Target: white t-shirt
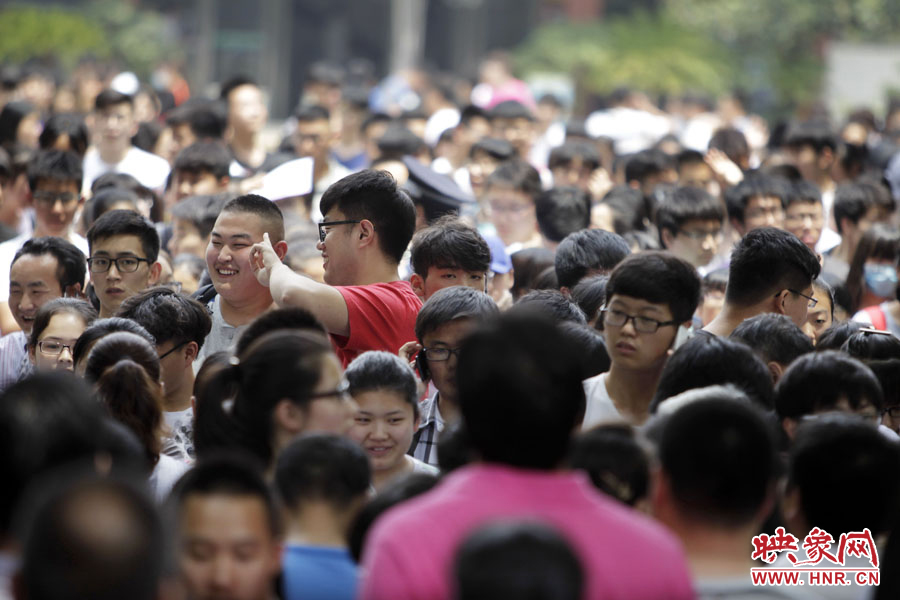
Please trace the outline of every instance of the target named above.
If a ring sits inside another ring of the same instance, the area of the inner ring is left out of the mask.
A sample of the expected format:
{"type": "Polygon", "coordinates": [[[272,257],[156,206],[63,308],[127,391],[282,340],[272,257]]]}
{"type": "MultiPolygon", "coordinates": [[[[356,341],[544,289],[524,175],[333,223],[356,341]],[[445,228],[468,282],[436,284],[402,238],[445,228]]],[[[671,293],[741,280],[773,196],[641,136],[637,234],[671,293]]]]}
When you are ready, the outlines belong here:
{"type": "Polygon", "coordinates": [[[168,436],[163,439],[162,453],[188,464],[193,463],[195,456],[193,444],[193,407],[180,411],[163,411],[163,417],[170,432],[168,436]]]}
{"type": "MultiPolygon", "coordinates": [[[[7,302],[9,297],[9,285],[10,269],[15,255],[24,244],[34,236],[28,234],[23,234],[0,244],[0,301],[7,302]]],[[[89,252],[87,240],[83,237],[72,232],[67,239],[87,256],[89,252]]]]}
{"type": "Polygon", "coordinates": [[[85,155],[83,166],[84,175],[83,182],[83,194],[89,193],[91,186],[95,179],[104,174],[111,172],[128,174],[134,177],[145,187],[156,190],[160,190],[164,188],[170,169],[169,163],[161,157],[132,146],[126,153],[125,157],[118,164],[110,164],[103,161],[96,147],[90,147],[85,155]]]}
{"type": "Polygon", "coordinates": [[[608,373],[601,374],[584,380],[583,384],[586,400],[586,407],[582,430],[587,430],[601,423],[627,421],[616,408],[608,393],[606,386],[606,380],[608,373]]]}
{"type": "Polygon", "coordinates": [[[165,501],[173,487],[180,477],[190,469],[190,466],[169,456],[160,453],[159,459],[149,479],[149,485],[157,502],[161,504],[165,501]]]}

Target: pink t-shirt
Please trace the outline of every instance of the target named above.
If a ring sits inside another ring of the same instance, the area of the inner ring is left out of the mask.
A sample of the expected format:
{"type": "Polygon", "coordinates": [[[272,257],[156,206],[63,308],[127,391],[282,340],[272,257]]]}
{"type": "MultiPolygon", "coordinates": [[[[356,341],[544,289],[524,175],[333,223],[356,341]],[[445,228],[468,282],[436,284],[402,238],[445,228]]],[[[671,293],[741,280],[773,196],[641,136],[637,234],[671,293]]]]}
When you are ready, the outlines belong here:
{"type": "Polygon", "coordinates": [[[464,537],[479,525],[498,519],[534,518],[557,528],[569,540],[584,566],[586,598],[610,600],[690,599],[694,597],[687,564],[680,544],[674,536],[654,521],[604,496],[593,488],[582,473],[559,473],[523,470],[496,464],[480,464],[464,467],[449,475],[437,488],[390,511],[377,521],[367,541],[363,556],[364,576],[361,594],[362,600],[442,600],[451,598],[451,574],[455,551],[464,537]]]}
{"type": "Polygon", "coordinates": [[[395,354],[405,342],[415,341],[415,321],[422,304],[406,280],[360,286],[339,286],[335,288],[342,294],[348,309],[350,335],[346,337],[340,336],[331,336],[344,368],[358,355],[369,350],[382,350],[395,354]]]}

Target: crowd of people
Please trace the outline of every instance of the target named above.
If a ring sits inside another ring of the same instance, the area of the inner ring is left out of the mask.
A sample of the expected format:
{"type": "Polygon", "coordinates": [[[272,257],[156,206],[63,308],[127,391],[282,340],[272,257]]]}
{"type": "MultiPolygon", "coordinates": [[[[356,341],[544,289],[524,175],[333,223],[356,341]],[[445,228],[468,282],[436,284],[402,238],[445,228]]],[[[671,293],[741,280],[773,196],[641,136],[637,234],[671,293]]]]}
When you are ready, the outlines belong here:
{"type": "Polygon", "coordinates": [[[0,84],[0,599],[482,599],[897,598],[900,587],[900,101],[882,117],[862,108],[840,122],[813,105],[782,122],[767,122],[747,108],[738,92],[715,100],[698,93],[657,103],[638,90],[618,89],[582,115],[551,94],[537,96],[512,75],[504,55],[486,57],[477,82],[442,73],[403,72],[375,82],[361,66],[313,65],[295,113],[283,123],[269,122],[265,91],[247,76],[224,81],[215,99],[158,89],[87,62],[62,84],[38,68],[4,68],[0,84]],[[849,586],[760,585],[759,572],[785,573],[804,563],[842,572],[849,586]]]}

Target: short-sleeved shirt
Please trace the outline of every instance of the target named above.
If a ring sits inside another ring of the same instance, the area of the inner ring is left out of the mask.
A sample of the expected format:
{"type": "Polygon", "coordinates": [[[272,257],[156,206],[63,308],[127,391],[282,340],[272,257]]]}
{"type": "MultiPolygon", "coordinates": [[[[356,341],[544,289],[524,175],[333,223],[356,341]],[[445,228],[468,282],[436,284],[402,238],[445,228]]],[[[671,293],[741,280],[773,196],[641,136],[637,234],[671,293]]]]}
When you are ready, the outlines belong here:
{"type": "Polygon", "coordinates": [[[331,335],[344,368],[357,356],[365,351],[378,350],[396,353],[403,344],[415,340],[415,321],[422,304],[406,280],[360,286],[339,286],[335,287],[342,295],[348,308],[349,337],[331,335]]]}
{"type": "Polygon", "coordinates": [[[285,600],[353,600],[356,596],[358,584],[358,568],[346,549],[288,544],[285,549],[283,561],[283,590],[285,600]]]}

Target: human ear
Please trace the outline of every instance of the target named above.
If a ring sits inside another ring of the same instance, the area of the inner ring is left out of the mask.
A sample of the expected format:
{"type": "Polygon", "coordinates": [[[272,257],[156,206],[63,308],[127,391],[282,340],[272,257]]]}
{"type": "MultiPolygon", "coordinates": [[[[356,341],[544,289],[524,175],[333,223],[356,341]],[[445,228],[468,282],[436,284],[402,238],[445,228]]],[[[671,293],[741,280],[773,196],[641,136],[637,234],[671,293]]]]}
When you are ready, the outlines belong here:
{"type": "Polygon", "coordinates": [[[148,283],[151,286],[156,284],[159,280],[161,273],[161,263],[155,262],[150,268],[150,273],[148,283]]]}
{"type": "Polygon", "coordinates": [[[424,278],[418,274],[414,273],[410,277],[410,284],[414,292],[420,299],[424,299],[425,292],[424,291],[424,278]]]}

